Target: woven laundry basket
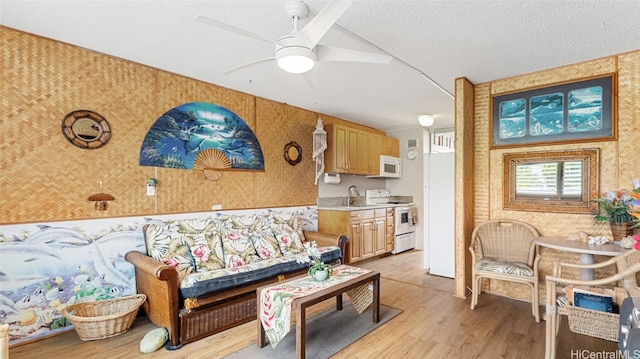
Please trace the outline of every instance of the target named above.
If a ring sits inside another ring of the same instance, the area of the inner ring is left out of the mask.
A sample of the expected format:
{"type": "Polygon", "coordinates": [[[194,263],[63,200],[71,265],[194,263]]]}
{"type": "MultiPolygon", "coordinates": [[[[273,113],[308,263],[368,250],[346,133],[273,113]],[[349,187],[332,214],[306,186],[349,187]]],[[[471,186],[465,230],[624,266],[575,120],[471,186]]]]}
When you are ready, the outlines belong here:
{"type": "Polygon", "coordinates": [[[103,339],[111,337],[127,332],[132,326],[139,308],[146,300],[146,295],[142,294],[128,296],[114,299],[77,303],[69,306],[62,311],[63,315],[70,320],[79,336],[83,340],[92,340],[103,339]]]}

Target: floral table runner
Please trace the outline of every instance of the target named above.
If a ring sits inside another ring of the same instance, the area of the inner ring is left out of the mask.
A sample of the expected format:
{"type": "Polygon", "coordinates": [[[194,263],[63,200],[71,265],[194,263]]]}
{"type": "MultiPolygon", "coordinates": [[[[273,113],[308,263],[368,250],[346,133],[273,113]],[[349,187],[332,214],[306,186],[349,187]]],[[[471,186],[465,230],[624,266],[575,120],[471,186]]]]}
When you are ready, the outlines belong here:
{"type": "MultiPolygon", "coordinates": [[[[259,294],[258,308],[260,312],[260,320],[271,345],[275,347],[290,330],[292,304],[295,299],[308,295],[345,281],[370,272],[370,270],[344,265],[335,266],[330,278],[321,282],[315,280],[308,276],[292,281],[274,285],[263,289],[259,294]]],[[[373,301],[373,296],[366,283],[364,285],[346,292],[352,301],[358,313],[362,313],[373,301]]]]}

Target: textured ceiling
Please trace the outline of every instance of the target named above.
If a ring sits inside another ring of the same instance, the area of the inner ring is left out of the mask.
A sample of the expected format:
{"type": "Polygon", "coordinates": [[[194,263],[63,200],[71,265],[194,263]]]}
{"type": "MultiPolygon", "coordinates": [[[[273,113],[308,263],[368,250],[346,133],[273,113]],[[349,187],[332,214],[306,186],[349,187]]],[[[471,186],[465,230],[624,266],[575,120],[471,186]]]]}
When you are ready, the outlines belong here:
{"type": "MultiPolygon", "coordinates": [[[[466,77],[474,84],[640,49],[640,1],[572,1],[560,0],[538,1],[410,1],[356,0],[320,42],[325,45],[371,52],[385,52],[397,58],[387,65],[379,65],[341,62],[320,63],[306,76],[288,74],[279,70],[274,62],[262,63],[224,75],[224,72],[246,63],[274,55],[273,45],[216,28],[193,20],[201,14],[274,40],[292,31],[292,22],[284,11],[285,1],[229,0],[201,1],[1,1],[0,6],[0,24],[16,29],[61,41],[262,97],[342,118],[388,131],[416,127],[418,114],[431,113],[437,115],[435,128],[452,127],[454,102],[452,95],[455,78],[466,77]]],[[[300,22],[302,26],[326,5],[327,1],[309,0],[310,14],[300,22]]]]}

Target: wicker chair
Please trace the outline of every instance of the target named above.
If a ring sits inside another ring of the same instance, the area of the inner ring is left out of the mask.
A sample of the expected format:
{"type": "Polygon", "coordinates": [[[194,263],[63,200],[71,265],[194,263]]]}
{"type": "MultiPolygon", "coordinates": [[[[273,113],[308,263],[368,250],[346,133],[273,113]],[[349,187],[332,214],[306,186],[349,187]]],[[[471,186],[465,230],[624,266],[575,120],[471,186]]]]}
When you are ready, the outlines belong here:
{"type": "Polygon", "coordinates": [[[546,336],[545,359],[552,359],[556,358],[556,349],[558,337],[558,330],[561,318],[560,314],[568,317],[570,330],[577,333],[617,342],[618,341],[619,319],[618,314],[595,311],[571,306],[558,306],[557,300],[558,290],[558,285],[564,286],[569,285],[594,287],[606,285],[616,285],[622,288],[638,287],[636,274],[640,271],[640,252],[632,249],[606,261],[594,264],[584,265],[558,262],[554,263],[553,275],[546,275],[546,336]],[[563,277],[562,268],[583,269],[593,269],[602,268],[615,265],[616,273],[609,277],[592,280],[583,280],[563,277]]]}
{"type": "Polygon", "coordinates": [[[535,238],[538,237],[538,232],[530,225],[519,220],[489,220],[477,226],[473,231],[470,248],[472,263],[472,290],[471,311],[478,304],[478,297],[482,290],[482,283],[484,278],[489,278],[527,284],[531,287],[532,314],[534,315],[536,322],[540,322],[538,294],[538,264],[540,257],[536,252],[535,238]]]}

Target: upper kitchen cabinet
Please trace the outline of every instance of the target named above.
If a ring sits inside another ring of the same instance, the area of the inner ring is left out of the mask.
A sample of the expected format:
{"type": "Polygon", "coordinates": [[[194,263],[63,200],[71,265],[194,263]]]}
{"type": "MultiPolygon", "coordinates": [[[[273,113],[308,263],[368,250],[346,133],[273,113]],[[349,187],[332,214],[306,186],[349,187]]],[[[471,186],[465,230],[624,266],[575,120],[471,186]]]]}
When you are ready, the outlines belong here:
{"type": "Polygon", "coordinates": [[[328,124],[324,127],[327,133],[327,139],[328,147],[325,153],[325,160],[326,172],[335,173],[344,173],[364,175],[375,175],[379,173],[380,159],[380,155],[385,154],[399,157],[399,143],[397,139],[389,138],[379,134],[343,125],[333,124],[328,124]]]}
{"type": "Polygon", "coordinates": [[[357,156],[358,130],[345,126],[333,124],[328,124],[324,126],[327,133],[327,140],[328,146],[325,152],[325,172],[342,173],[356,173],[357,167],[357,156]]]}
{"type": "Polygon", "coordinates": [[[400,157],[399,140],[395,138],[391,137],[382,137],[382,153],[380,154],[393,157],[400,157]]]}
{"type": "Polygon", "coordinates": [[[380,157],[382,151],[381,147],[382,139],[382,135],[364,131],[359,131],[358,138],[358,157],[357,162],[358,164],[357,173],[368,175],[375,175],[379,173],[380,157]]]}
{"type": "Polygon", "coordinates": [[[368,165],[367,169],[367,173],[374,175],[379,173],[380,169],[380,156],[382,153],[382,140],[383,136],[369,132],[368,136],[366,150],[366,154],[368,165]]]}

